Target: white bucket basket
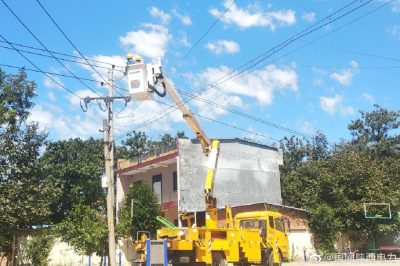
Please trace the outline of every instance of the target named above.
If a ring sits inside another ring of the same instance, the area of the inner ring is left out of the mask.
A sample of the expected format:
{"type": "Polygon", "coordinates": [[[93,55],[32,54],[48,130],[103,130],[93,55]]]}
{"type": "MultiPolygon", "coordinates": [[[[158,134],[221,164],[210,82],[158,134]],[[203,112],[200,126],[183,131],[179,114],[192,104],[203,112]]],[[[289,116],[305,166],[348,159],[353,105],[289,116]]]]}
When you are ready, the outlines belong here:
{"type": "Polygon", "coordinates": [[[129,94],[133,96],[137,100],[147,100],[151,99],[151,91],[149,88],[148,83],[147,76],[146,64],[142,63],[137,63],[135,64],[127,65],[128,84],[129,90],[129,94]]]}

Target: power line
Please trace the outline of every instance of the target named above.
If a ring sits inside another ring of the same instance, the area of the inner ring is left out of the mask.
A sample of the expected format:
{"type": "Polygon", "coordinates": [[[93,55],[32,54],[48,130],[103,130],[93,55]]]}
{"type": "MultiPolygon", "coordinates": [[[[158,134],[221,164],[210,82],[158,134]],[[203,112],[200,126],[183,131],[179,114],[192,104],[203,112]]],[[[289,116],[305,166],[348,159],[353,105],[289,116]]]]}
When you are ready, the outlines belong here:
{"type": "MultiPolygon", "coordinates": [[[[282,59],[290,54],[294,53],[298,51],[311,44],[319,45],[316,42],[352,24],[358,21],[376,11],[388,5],[394,1],[396,0],[392,0],[390,1],[385,3],[361,15],[353,19],[332,31],[325,34],[312,41],[306,41],[299,39],[301,41],[305,42],[305,44],[293,50],[286,53],[278,58],[275,59],[264,64],[259,67],[252,70],[245,74],[246,75],[247,75],[257,70],[261,69],[267,65],[282,59]]],[[[392,58],[389,60],[396,61],[398,61],[396,59],[392,58]]],[[[380,57],[381,59],[384,57],[377,56],[375,57],[380,57]]],[[[386,58],[384,59],[388,59],[390,58],[386,58]]],[[[397,67],[392,67],[395,68],[397,67]]]]}
{"type": "MultiPolygon", "coordinates": [[[[289,38],[285,41],[277,45],[256,57],[250,60],[238,68],[223,76],[208,85],[202,89],[197,91],[198,94],[204,93],[207,90],[212,87],[217,86],[230,80],[237,77],[245,71],[257,65],[261,62],[264,61],[298,39],[312,33],[321,28],[338,20],[346,16],[364,6],[374,0],[370,0],[333,19],[332,16],[344,10],[348,7],[359,1],[360,0],[352,1],[343,7],[337,10],[323,19],[317,22],[310,26],[293,36],[289,38]],[[248,67],[241,71],[237,72],[240,69],[248,65],[253,62],[261,57],[261,59],[252,64],[248,67]],[[326,20],[329,21],[313,29],[317,25],[326,20]],[[232,76],[230,75],[236,72],[237,73],[232,76]]],[[[158,119],[160,119],[175,110],[170,107],[160,112],[165,114],[158,119]],[[167,109],[171,109],[169,113],[167,109]]],[[[195,98],[195,94],[190,95],[192,96],[186,98],[183,102],[187,103],[195,98]]],[[[144,122],[145,126],[146,125],[151,123],[144,122]]],[[[150,117],[147,121],[151,121],[150,117]]],[[[154,123],[157,119],[153,121],[154,123]]]]}
{"type": "MultiPolygon", "coordinates": [[[[94,68],[86,58],[80,51],[78,48],[65,33],[53,18],[41,3],[39,0],[36,0],[39,5],[46,14],[57,28],[61,33],[73,47],[86,62],[101,78],[104,82],[110,86],[112,84],[109,84],[108,80],[107,80],[98,72],[96,68],[94,68]]],[[[117,90],[116,90],[119,95],[124,96],[117,90]]],[[[114,66],[113,67],[114,69],[114,66]]]]}
{"type": "Polygon", "coordinates": [[[7,4],[4,0],[1,0],[2,2],[13,15],[23,26],[35,39],[56,61],[65,69],[72,75],[83,85],[96,94],[101,97],[101,95],[94,90],[81,80],[70,70],[58,59],[52,53],[38,38],[27,26],[19,17],[7,4]]]}
{"type": "MultiPolygon", "coordinates": [[[[254,58],[253,58],[246,63],[242,65],[238,68],[210,83],[202,89],[198,90],[197,93],[203,93],[211,87],[217,85],[219,85],[240,74],[244,72],[242,70],[230,78],[230,75],[236,72],[240,69],[248,65],[254,61],[267,54],[271,52],[273,53],[261,61],[266,59],[285,47],[290,44],[289,42],[295,41],[294,38],[298,37],[302,33],[307,32],[308,29],[312,29],[315,26],[328,19],[328,23],[323,25],[324,26],[332,22],[332,15],[336,14],[341,11],[355,3],[359,1],[357,0],[349,2],[350,3],[339,9],[323,19],[317,22],[303,30],[297,34],[289,38],[285,41],[271,48],[265,52],[254,58]],[[227,78],[226,81],[222,79],[227,78]]],[[[183,102],[188,103],[195,97],[191,96],[183,100],[183,102]]],[[[170,108],[166,108],[163,112],[167,111],[170,108]]],[[[369,3],[373,0],[369,0],[368,4],[369,3]]],[[[259,62],[254,63],[258,64],[259,62]]]]}
{"type": "MultiPolygon", "coordinates": [[[[49,58],[53,58],[53,57],[46,54],[44,54],[36,52],[29,51],[21,49],[18,49],[19,51],[30,54],[35,55],[36,55],[49,58]]],[[[63,58],[59,57],[56,58],[63,61],[65,61],[70,62],[83,65],[89,65],[85,62],[79,61],[63,58]]],[[[111,68],[102,66],[96,65],[92,65],[99,68],[101,68],[109,70],[111,68]]],[[[8,49],[11,50],[15,50],[11,48],[6,46],[0,45],[0,48],[8,49]]],[[[124,71],[118,70],[116,70],[122,72],[124,71]]],[[[52,52],[54,53],[53,50],[52,52]]],[[[105,64],[104,62],[103,64],[105,64]]]]}
{"type": "Polygon", "coordinates": [[[230,9],[236,2],[238,0],[233,0],[231,4],[209,27],[196,42],[184,55],[182,58],[183,61],[197,46],[201,41],[214,27],[220,20],[230,9]]]}
{"type": "MultiPolygon", "coordinates": [[[[294,38],[290,38],[286,41],[279,45],[274,48],[271,53],[262,53],[266,55],[256,57],[258,58],[262,58],[253,63],[249,66],[238,72],[235,70],[230,73],[237,72],[231,76],[230,74],[223,76],[226,77],[213,82],[198,92],[201,93],[207,90],[212,86],[217,86],[222,84],[244,73],[252,68],[256,66],[289,45],[297,40],[318,30],[333,22],[346,16],[373,1],[374,0],[370,0],[356,7],[334,19],[333,19],[331,14],[329,17],[331,19],[327,22],[315,28],[301,34],[295,34],[298,35],[294,38]]],[[[315,23],[319,24],[320,22],[315,23]]],[[[327,19],[322,19],[325,20],[327,19]]]]}
{"type": "MultiPolygon", "coordinates": [[[[380,9],[394,1],[392,1],[385,3],[354,19],[338,28],[333,31],[326,34],[318,38],[317,41],[351,24],[372,13],[380,9]]],[[[332,19],[331,15],[328,17],[330,21],[322,25],[317,28],[298,36],[293,41],[297,40],[306,35],[311,33],[316,30],[321,28],[351,13],[365,5],[369,3],[374,0],[370,0],[370,1],[358,6],[336,18],[332,19]]],[[[226,75],[227,79],[223,80],[216,84],[212,84],[216,82],[215,81],[208,86],[199,91],[198,93],[204,92],[210,88],[210,86],[217,86],[230,80],[239,78],[239,75],[243,74],[245,71],[258,64],[257,61],[256,63],[228,78],[229,74],[226,75]]],[[[262,68],[269,64],[281,59],[286,56],[303,48],[309,44],[307,44],[289,52],[278,58],[268,62],[259,67],[249,71],[243,75],[248,75],[253,72],[262,68]]],[[[322,21],[326,20],[326,18],[316,23],[317,25],[322,21]]],[[[352,2],[346,6],[348,6],[355,2],[352,2]]],[[[272,54],[267,57],[268,59],[272,54]]],[[[188,101],[191,101],[190,97],[188,101]]],[[[260,62],[265,59],[258,61],[260,62]]],[[[233,73],[234,71],[229,72],[233,73]]],[[[342,10],[343,8],[339,9],[342,10]]],[[[216,80],[219,81],[220,79],[216,80]]],[[[285,45],[286,46],[289,44],[285,45]]],[[[283,48],[283,47],[278,50],[283,48]]]]}
{"type": "MultiPolygon", "coordinates": [[[[239,75],[249,68],[254,66],[253,62],[261,58],[263,58],[261,61],[263,61],[270,57],[291,43],[295,41],[298,36],[304,33],[326,20],[329,20],[327,24],[332,23],[332,16],[340,12],[357,2],[359,0],[354,0],[324,18],[313,24],[304,29],[298,33],[287,39],[255,57],[249,60],[235,69],[231,71],[227,74],[219,78],[212,82],[202,89],[197,92],[205,91],[208,87],[218,85],[225,81],[218,83],[218,82],[229,76],[234,75],[239,75]],[[252,64],[244,70],[239,72],[239,70],[249,65],[252,64]]],[[[254,64],[257,65],[260,61],[258,61],[254,64]]]]}
{"type": "MultiPolygon", "coordinates": [[[[44,73],[51,75],[60,76],[62,77],[73,78],[75,79],[75,77],[70,75],[56,73],[52,72],[44,71],[43,72],[36,69],[32,69],[21,66],[15,66],[7,64],[1,64],[0,62],[0,66],[2,66],[15,69],[25,69],[23,70],[28,71],[44,73]]],[[[103,82],[92,79],[80,77],[78,77],[79,79],[89,81],[98,83],[103,84],[103,82]]]]}
{"type": "MultiPolygon", "coordinates": [[[[15,46],[26,48],[38,51],[45,51],[47,50],[41,48],[20,44],[13,42],[9,42],[15,46]]],[[[58,52],[53,50],[49,50],[54,54],[77,59],[83,59],[82,57],[74,55],[58,52]]],[[[103,64],[111,66],[115,64],[107,62],[91,59],[87,59],[88,61],[96,63],[103,64]]],[[[73,62],[79,64],[87,65],[87,63],[86,62],[78,61],[74,61],[59,57],[58,58],[58,59],[66,61],[73,62]]],[[[43,56],[50,57],[52,56],[42,54],[20,49],[22,51],[26,53],[29,53],[38,55],[43,56]]],[[[93,66],[106,69],[110,69],[109,67],[105,67],[97,65],[93,66]]],[[[9,49],[9,47],[1,46],[0,47],[3,48],[9,49]]],[[[4,41],[0,40],[0,43],[5,43],[4,41]]],[[[118,66],[116,67],[123,68],[122,66],[118,66]]],[[[122,70],[118,70],[116,71],[123,72],[122,70]]]]}
{"type": "MultiPolygon", "coordinates": [[[[58,85],[73,95],[81,100],[83,99],[74,92],[69,89],[61,83],[56,80],[51,76],[42,70],[28,58],[17,49],[14,50],[16,51],[26,60],[40,72],[42,73],[49,78],[58,85]]],[[[14,44],[9,43],[7,39],[4,36],[0,34],[0,37],[12,47],[15,48],[13,45],[14,44]]]]}
{"type": "MultiPolygon", "coordinates": [[[[269,139],[280,142],[278,141],[280,140],[270,137],[266,136],[266,135],[249,130],[241,128],[237,126],[226,123],[206,116],[195,113],[192,112],[192,114],[207,120],[229,127],[248,133],[267,139],[269,139]]],[[[164,117],[168,115],[170,113],[166,113],[159,117],[158,117],[153,121],[146,121],[138,125],[134,128],[123,134],[118,137],[114,138],[117,140],[121,139],[127,135],[128,133],[148,125],[154,122],[159,120],[164,117]]],[[[161,104],[171,107],[174,111],[179,109],[177,106],[163,102],[158,100],[153,100],[161,104]]]]}
{"type": "Polygon", "coordinates": [[[304,133],[291,129],[285,127],[275,123],[270,122],[266,120],[246,113],[230,107],[224,106],[213,101],[204,98],[197,95],[191,95],[188,93],[178,89],[176,90],[181,93],[181,94],[193,96],[196,100],[203,102],[218,108],[229,112],[249,119],[253,121],[261,123],[275,128],[284,131],[307,138],[312,136],[310,136],[304,133]]]}

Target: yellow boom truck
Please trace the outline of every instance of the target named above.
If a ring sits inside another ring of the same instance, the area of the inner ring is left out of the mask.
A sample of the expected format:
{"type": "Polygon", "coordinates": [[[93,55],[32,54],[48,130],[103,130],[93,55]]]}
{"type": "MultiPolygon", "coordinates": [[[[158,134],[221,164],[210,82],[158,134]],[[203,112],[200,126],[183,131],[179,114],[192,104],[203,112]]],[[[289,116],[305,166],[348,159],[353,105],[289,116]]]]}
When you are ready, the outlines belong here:
{"type": "MultiPolygon", "coordinates": [[[[239,213],[233,219],[231,208],[226,206],[225,227],[218,227],[217,199],[213,196],[214,179],[217,168],[219,149],[219,140],[211,141],[206,135],[195,117],[189,110],[163,73],[159,59],[158,64],[145,64],[141,61],[135,64],[127,66],[130,94],[139,100],[150,99],[152,91],[162,97],[168,93],[182,112],[184,118],[198,139],[208,160],[204,191],[206,223],[204,227],[191,226],[189,221],[187,227],[179,228],[167,223],[167,227],[157,230],[157,240],[166,240],[166,244],[169,263],[173,265],[185,264],[210,265],[224,265],[229,262],[238,265],[246,264],[251,265],[280,265],[283,260],[289,260],[287,233],[284,220],[280,213],[271,211],[259,211],[239,213]],[[156,85],[162,85],[164,91],[160,92],[156,85]]],[[[140,257],[139,262],[144,263],[146,259],[147,245],[147,235],[142,235],[141,239],[136,242],[136,250],[140,257]]]]}

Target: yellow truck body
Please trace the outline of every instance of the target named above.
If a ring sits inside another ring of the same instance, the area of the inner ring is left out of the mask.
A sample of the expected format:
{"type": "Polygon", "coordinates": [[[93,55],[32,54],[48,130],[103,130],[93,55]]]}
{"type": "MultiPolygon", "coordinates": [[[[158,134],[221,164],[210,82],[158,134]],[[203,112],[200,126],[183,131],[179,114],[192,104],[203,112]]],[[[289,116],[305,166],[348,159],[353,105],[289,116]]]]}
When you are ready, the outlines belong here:
{"type": "MultiPolygon", "coordinates": [[[[283,260],[288,260],[289,256],[289,248],[285,223],[281,214],[277,212],[269,211],[256,211],[237,214],[231,227],[218,228],[196,227],[189,227],[170,229],[165,228],[157,230],[157,239],[167,239],[168,251],[168,256],[172,265],[185,264],[190,264],[223,265],[227,263],[239,264],[280,265],[283,260]]],[[[144,260],[145,247],[143,239],[137,243],[136,250],[141,254],[144,260]]]]}

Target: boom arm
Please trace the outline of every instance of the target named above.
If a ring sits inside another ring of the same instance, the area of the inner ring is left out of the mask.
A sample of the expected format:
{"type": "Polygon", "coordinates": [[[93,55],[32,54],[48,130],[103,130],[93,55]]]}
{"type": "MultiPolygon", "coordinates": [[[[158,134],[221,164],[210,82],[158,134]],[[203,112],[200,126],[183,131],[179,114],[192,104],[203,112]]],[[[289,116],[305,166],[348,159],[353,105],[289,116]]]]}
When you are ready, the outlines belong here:
{"type": "Polygon", "coordinates": [[[214,179],[217,165],[219,150],[219,141],[215,140],[211,141],[206,135],[194,115],[192,114],[167,78],[163,74],[160,60],[156,65],[149,64],[145,64],[141,61],[137,63],[127,66],[126,72],[128,76],[129,93],[139,100],[151,99],[149,91],[153,91],[160,96],[164,97],[167,92],[178,107],[183,112],[183,117],[194,132],[201,145],[203,151],[208,158],[207,163],[207,174],[204,191],[204,195],[206,206],[206,226],[209,228],[217,228],[218,219],[217,212],[217,201],[213,194],[214,186],[214,179]],[[165,90],[163,93],[159,92],[155,86],[158,84],[162,84],[165,90]]]}
{"type": "Polygon", "coordinates": [[[177,93],[173,86],[170,83],[164,76],[160,81],[162,82],[166,91],[176,104],[183,114],[183,118],[185,119],[189,126],[195,134],[201,145],[204,153],[208,154],[210,151],[211,142],[210,140],[206,135],[198,122],[196,118],[190,111],[177,93]]]}
{"type": "Polygon", "coordinates": [[[183,114],[183,118],[185,119],[189,126],[195,133],[197,138],[200,142],[204,153],[208,156],[207,169],[207,174],[204,191],[204,194],[206,206],[206,226],[209,228],[215,228],[218,226],[217,205],[217,199],[213,196],[215,174],[217,166],[219,151],[219,141],[217,140],[210,141],[210,140],[206,135],[195,117],[186,106],[174,88],[168,80],[161,74],[158,81],[162,83],[166,91],[170,96],[176,104],[183,114]]]}

